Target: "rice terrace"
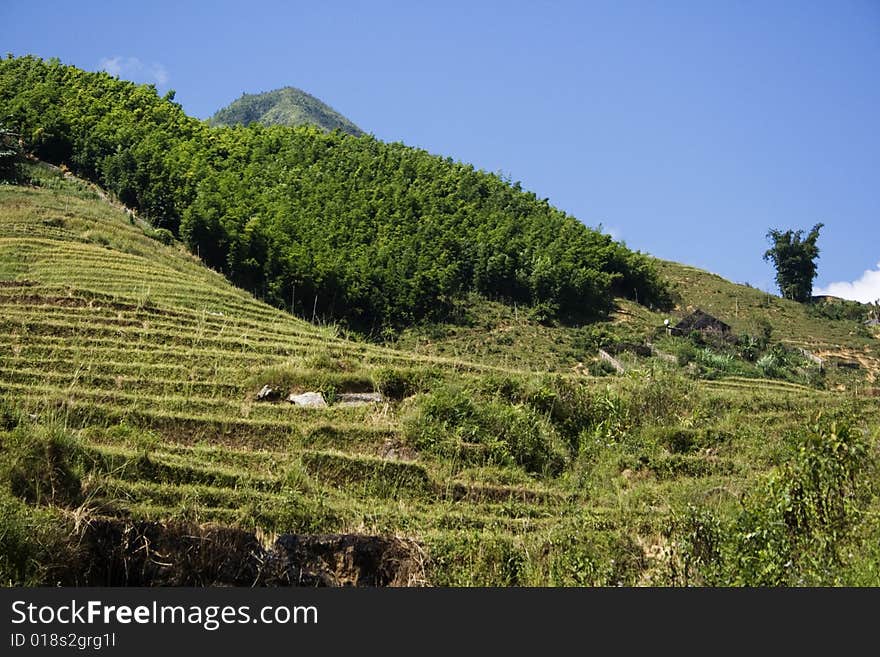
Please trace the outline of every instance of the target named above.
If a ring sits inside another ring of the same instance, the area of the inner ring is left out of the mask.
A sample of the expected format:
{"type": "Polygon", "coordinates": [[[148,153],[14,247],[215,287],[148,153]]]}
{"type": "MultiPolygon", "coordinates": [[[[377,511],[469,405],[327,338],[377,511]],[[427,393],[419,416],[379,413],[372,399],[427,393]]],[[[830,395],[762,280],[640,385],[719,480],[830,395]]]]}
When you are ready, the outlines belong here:
{"type": "Polygon", "coordinates": [[[187,116],[171,94],[51,60],[11,56],[0,61],[0,487],[0,577],[4,586],[780,586],[880,586],[880,492],[876,470],[880,435],[880,332],[877,306],[827,297],[799,301],[728,281],[704,270],[635,252],[500,176],[368,135],[309,95],[278,94],[305,119],[284,123],[284,108],[247,96],[215,125],[187,116]],[[266,126],[236,117],[255,108],[275,111],[266,126]],[[317,105],[331,127],[309,118],[317,105]]]}

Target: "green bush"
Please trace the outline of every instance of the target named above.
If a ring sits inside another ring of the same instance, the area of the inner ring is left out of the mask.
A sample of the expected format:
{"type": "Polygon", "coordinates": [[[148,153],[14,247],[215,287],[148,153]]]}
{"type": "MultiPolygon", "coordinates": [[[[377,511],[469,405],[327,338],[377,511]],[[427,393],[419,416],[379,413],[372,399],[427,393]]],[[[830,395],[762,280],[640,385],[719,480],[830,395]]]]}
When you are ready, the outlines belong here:
{"type": "Polygon", "coordinates": [[[693,383],[677,373],[662,373],[644,380],[627,380],[621,392],[622,403],[627,409],[633,425],[644,425],[652,423],[662,424],[677,423],[680,417],[686,413],[692,402],[696,389],[693,383]]]}
{"type": "Polygon", "coordinates": [[[0,184],[10,183],[17,184],[22,178],[21,166],[24,158],[19,145],[18,135],[0,123],[0,184]]]}
{"type": "Polygon", "coordinates": [[[56,425],[42,426],[20,425],[2,438],[2,461],[0,465],[0,475],[7,484],[9,492],[27,502],[34,504],[75,505],[81,501],[81,490],[80,477],[83,471],[84,455],[73,435],[61,426],[56,425]]]}
{"type": "Polygon", "coordinates": [[[698,353],[696,348],[691,342],[682,342],[677,350],[676,356],[678,365],[685,366],[697,359],[698,353]]]}
{"type": "Polygon", "coordinates": [[[725,372],[736,369],[733,356],[731,354],[714,352],[708,348],[705,348],[698,353],[698,358],[699,362],[709,367],[725,372]]]}
{"type": "Polygon", "coordinates": [[[430,584],[437,586],[514,586],[523,584],[528,556],[523,547],[509,538],[485,531],[454,534],[450,533],[426,538],[426,546],[430,557],[427,567],[430,584]]]}
{"type": "Polygon", "coordinates": [[[617,372],[611,364],[603,360],[595,359],[589,363],[588,368],[589,375],[600,377],[609,376],[613,376],[617,374],[617,372]]]}
{"type": "Polygon", "coordinates": [[[486,401],[462,390],[444,386],[422,397],[404,421],[405,432],[408,440],[419,450],[454,459],[462,464],[517,465],[532,474],[554,475],[560,472],[565,463],[566,455],[559,437],[553,426],[535,410],[524,405],[513,405],[497,400],[486,401]]]}
{"type": "Polygon", "coordinates": [[[22,421],[22,414],[20,409],[5,399],[0,398],[0,431],[9,431],[15,428],[22,421]]]}
{"type": "Polygon", "coordinates": [[[648,431],[646,438],[665,448],[669,451],[676,454],[685,454],[693,452],[702,445],[701,433],[696,430],[677,427],[657,427],[648,431]]]}
{"type": "Polygon", "coordinates": [[[597,531],[582,527],[570,527],[565,533],[557,532],[550,536],[543,547],[546,573],[542,579],[554,586],[633,586],[644,567],[642,550],[629,536],[611,531],[597,531]]]}
{"type": "Polygon", "coordinates": [[[804,585],[833,583],[846,557],[842,549],[871,496],[873,485],[873,459],[864,436],[859,430],[834,422],[827,426],[814,425],[804,436],[794,460],[770,477],[763,490],[759,491],[738,519],[733,540],[733,560],[738,583],[749,585],[804,585]]]}
{"type": "Polygon", "coordinates": [[[756,363],[757,368],[761,371],[763,375],[769,378],[775,378],[779,372],[779,359],[772,353],[766,353],[759,358],[756,363]]]}
{"type": "Polygon", "coordinates": [[[794,457],[771,475],[743,501],[742,509],[731,521],[723,522],[706,510],[692,511],[676,531],[679,562],[687,565],[686,577],[712,584],[753,586],[803,586],[836,585],[845,582],[859,525],[875,492],[876,462],[864,433],[845,422],[817,420],[798,441],[794,457]]]}
{"type": "Polygon", "coordinates": [[[417,393],[428,389],[439,377],[439,373],[433,370],[419,369],[407,369],[384,367],[373,371],[373,380],[376,390],[389,399],[396,400],[401,400],[417,393]]]}
{"type": "Polygon", "coordinates": [[[59,516],[48,509],[36,509],[9,494],[6,490],[0,489],[0,586],[19,586],[30,587],[56,584],[55,571],[64,571],[75,559],[75,546],[69,539],[70,529],[59,516]]]}
{"type": "Polygon", "coordinates": [[[145,228],[144,233],[146,236],[159,242],[167,246],[169,246],[173,244],[175,240],[174,234],[169,230],[165,228],[145,228]]]}

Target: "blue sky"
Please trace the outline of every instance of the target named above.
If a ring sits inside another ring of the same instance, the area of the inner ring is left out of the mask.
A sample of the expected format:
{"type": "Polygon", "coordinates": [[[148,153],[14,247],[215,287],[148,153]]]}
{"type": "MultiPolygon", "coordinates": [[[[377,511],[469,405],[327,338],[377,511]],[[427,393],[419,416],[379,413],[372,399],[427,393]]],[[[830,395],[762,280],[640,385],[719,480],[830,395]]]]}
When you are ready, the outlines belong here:
{"type": "Polygon", "coordinates": [[[51,57],[90,70],[104,68],[127,79],[155,83],[161,92],[172,88],[188,113],[204,119],[242,94],[293,85],[316,95],[381,140],[406,143],[507,176],[591,226],[600,225],[633,248],[714,271],[730,279],[773,291],[773,269],[762,258],[768,228],[808,228],[824,221],[816,289],[867,300],[880,297],[880,4],[877,0],[696,2],[387,2],[71,2],[4,0],[0,9],[3,52],[51,57]]]}

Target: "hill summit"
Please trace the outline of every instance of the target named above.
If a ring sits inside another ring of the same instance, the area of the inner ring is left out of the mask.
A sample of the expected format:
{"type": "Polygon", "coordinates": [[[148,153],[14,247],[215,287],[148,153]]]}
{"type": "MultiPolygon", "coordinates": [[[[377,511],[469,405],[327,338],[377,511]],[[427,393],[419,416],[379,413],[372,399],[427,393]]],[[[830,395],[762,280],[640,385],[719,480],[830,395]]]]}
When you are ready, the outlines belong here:
{"type": "Polygon", "coordinates": [[[365,133],[348,119],[317,98],[297,88],[290,86],[258,94],[244,94],[225,108],[219,109],[208,121],[213,126],[247,125],[253,123],[259,123],[265,125],[284,125],[289,126],[314,125],[328,132],[338,129],[354,136],[360,136],[365,133]]]}

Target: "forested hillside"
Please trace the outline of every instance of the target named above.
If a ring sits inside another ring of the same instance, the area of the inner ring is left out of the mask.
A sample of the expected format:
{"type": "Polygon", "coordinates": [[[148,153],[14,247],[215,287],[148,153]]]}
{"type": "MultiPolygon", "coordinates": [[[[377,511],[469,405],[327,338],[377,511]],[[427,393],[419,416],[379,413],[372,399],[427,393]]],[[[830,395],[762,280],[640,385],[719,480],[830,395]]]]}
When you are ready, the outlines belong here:
{"type": "Polygon", "coordinates": [[[217,111],[208,121],[210,125],[219,126],[248,125],[252,123],[292,126],[313,125],[328,131],[338,130],[356,136],[364,135],[363,131],[348,119],[315,97],[299,89],[292,87],[283,88],[258,94],[244,94],[228,106],[217,111]]]}
{"type": "Polygon", "coordinates": [[[277,307],[294,307],[297,314],[332,319],[373,334],[424,319],[448,320],[453,300],[468,292],[536,306],[542,315],[566,321],[598,317],[610,310],[614,296],[634,297],[645,306],[668,304],[668,291],[648,259],[521,189],[519,184],[398,143],[387,144],[367,136],[325,133],[313,127],[261,126],[214,128],[185,114],[170,92],[161,98],[153,88],[29,56],[0,60],[0,121],[20,134],[27,149],[43,160],[68,166],[76,173],[102,185],[158,226],[180,236],[205,262],[277,307]]]}

